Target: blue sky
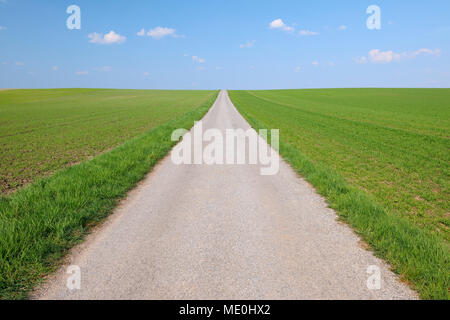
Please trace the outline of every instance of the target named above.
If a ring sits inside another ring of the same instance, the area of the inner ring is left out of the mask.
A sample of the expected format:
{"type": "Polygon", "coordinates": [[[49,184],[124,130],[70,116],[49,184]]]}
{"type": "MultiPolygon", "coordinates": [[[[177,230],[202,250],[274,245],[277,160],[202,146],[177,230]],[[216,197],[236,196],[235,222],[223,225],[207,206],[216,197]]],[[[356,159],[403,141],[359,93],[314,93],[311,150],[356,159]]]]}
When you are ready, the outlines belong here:
{"type": "Polygon", "coordinates": [[[247,0],[165,1],[35,0],[0,0],[0,88],[40,88],[73,87],[161,89],[258,89],[344,87],[450,87],[450,1],[446,0],[379,0],[253,1],[247,0]],[[81,8],[81,30],[70,30],[66,28],[67,7],[74,4],[81,8]],[[381,30],[369,30],[366,25],[368,5],[377,4],[381,10],[381,30]]]}

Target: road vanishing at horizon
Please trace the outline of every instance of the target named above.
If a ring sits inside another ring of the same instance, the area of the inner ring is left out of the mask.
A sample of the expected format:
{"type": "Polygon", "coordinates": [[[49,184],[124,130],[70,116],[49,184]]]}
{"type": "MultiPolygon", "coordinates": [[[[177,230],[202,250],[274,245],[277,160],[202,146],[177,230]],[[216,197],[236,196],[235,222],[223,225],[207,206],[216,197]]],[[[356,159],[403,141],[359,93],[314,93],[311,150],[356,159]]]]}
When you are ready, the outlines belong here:
{"type": "MultiPolygon", "coordinates": [[[[373,255],[348,226],[338,221],[336,214],[305,180],[301,178],[282,160],[277,175],[262,176],[258,165],[175,165],[169,155],[158,164],[107,220],[90,235],[84,243],[72,250],[64,266],[47,280],[32,296],[37,299],[273,299],[418,299],[417,295],[392,272],[387,264],[373,255]],[[66,272],[68,265],[80,266],[81,284],[80,290],[68,290],[66,283],[69,276],[66,272]],[[368,289],[367,282],[371,275],[367,270],[371,265],[381,269],[381,289],[368,289]]],[[[202,121],[204,130],[211,128],[219,129],[224,133],[226,129],[250,129],[249,125],[233,106],[226,91],[221,91],[217,100],[202,121]]]]}

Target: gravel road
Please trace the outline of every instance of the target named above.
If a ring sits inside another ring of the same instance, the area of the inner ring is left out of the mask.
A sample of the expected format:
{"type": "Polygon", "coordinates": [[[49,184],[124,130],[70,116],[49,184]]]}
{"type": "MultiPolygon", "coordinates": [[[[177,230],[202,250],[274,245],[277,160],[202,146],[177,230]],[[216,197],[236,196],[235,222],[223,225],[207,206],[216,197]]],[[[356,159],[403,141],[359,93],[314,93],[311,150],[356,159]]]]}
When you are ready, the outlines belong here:
{"type": "MultiPolygon", "coordinates": [[[[397,278],[385,263],[366,250],[364,245],[349,227],[337,221],[337,216],[311,186],[282,161],[277,175],[262,176],[258,165],[175,165],[169,155],[132,191],[105,223],[94,231],[83,244],[73,249],[64,266],[32,295],[37,299],[414,299],[418,296],[397,278]],[[67,277],[66,270],[69,265],[79,265],[81,273],[81,285],[79,290],[69,290],[66,285],[67,277]],[[367,272],[368,266],[377,266],[381,272],[381,289],[368,289],[367,280],[371,275],[367,272]]],[[[203,120],[203,129],[216,128],[223,131],[228,128],[250,128],[248,124],[236,110],[230,100],[226,91],[222,91],[214,105],[203,120]]]]}

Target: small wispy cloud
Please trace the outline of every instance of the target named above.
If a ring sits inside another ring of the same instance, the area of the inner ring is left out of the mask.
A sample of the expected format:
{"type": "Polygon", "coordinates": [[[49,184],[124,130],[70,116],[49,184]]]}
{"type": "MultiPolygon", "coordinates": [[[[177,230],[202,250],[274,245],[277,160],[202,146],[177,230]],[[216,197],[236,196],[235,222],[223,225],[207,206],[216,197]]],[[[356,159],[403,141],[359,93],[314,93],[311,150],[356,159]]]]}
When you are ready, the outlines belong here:
{"type": "Polygon", "coordinates": [[[93,43],[105,45],[112,44],[120,44],[126,42],[126,37],[118,34],[113,31],[113,30],[108,33],[104,35],[96,32],[89,34],[88,37],[91,40],[88,42],[93,43]]]}
{"type": "Polygon", "coordinates": [[[363,57],[359,57],[353,58],[353,59],[356,64],[365,64],[369,61],[368,60],[366,56],[361,56],[363,57]]]}
{"type": "Polygon", "coordinates": [[[7,28],[8,27],[2,26],[0,24],[0,31],[6,30],[7,28]]]}
{"type": "Polygon", "coordinates": [[[145,36],[146,34],[144,27],[143,29],[142,29],[138,32],[137,33],[138,36],[145,36]]]}
{"type": "Polygon", "coordinates": [[[97,71],[108,72],[112,71],[112,67],[108,66],[104,66],[102,67],[95,67],[94,66],[93,71],[97,71]]]}
{"type": "Polygon", "coordinates": [[[206,61],[206,60],[197,56],[192,56],[192,61],[196,63],[205,63],[206,61]]]}
{"type": "Polygon", "coordinates": [[[241,43],[240,48],[250,48],[254,46],[256,42],[256,40],[251,40],[253,41],[248,41],[244,44],[242,44],[241,43]]]}
{"type": "Polygon", "coordinates": [[[87,75],[90,73],[87,71],[78,71],[77,70],[76,75],[87,75]]]}
{"type": "Polygon", "coordinates": [[[16,61],[14,64],[17,66],[24,66],[25,64],[25,63],[20,61],[16,61]]]}
{"type": "Polygon", "coordinates": [[[368,56],[365,56],[354,58],[355,63],[360,64],[365,64],[369,62],[374,63],[386,64],[391,62],[400,60],[403,54],[399,54],[392,51],[382,51],[378,49],[374,49],[369,51],[368,56]]]}
{"type": "Polygon", "coordinates": [[[393,62],[395,62],[406,59],[414,59],[420,55],[440,56],[442,50],[438,49],[421,48],[412,52],[405,52],[397,53],[391,50],[387,51],[381,51],[380,49],[376,49],[370,50],[367,56],[358,57],[353,59],[355,63],[360,64],[365,64],[369,62],[377,64],[387,64],[393,62]]]}
{"type": "Polygon", "coordinates": [[[151,29],[147,32],[144,28],[140,30],[137,34],[137,35],[142,37],[146,36],[151,37],[158,40],[163,38],[167,36],[170,36],[176,38],[181,37],[185,37],[177,34],[175,29],[166,27],[162,27],[158,26],[158,27],[151,29]]]}
{"type": "Polygon", "coordinates": [[[149,30],[147,34],[149,36],[156,39],[160,39],[166,36],[175,36],[176,34],[176,33],[175,29],[163,27],[156,27],[156,28],[149,30]]]}
{"type": "Polygon", "coordinates": [[[320,63],[317,61],[313,61],[312,64],[314,66],[319,66],[320,63]]]}
{"type": "Polygon", "coordinates": [[[417,57],[417,56],[422,54],[426,54],[434,56],[440,56],[441,54],[441,50],[439,49],[434,49],[422,48],[413,52],[412,55],[413,57],[417,57]]]}
{"type": "Polygon", "coordinates": [[[346,25],[342,25],[338,27],[338,30],[343,31],[347,30],[347,26],[346,25]]]}
{"type": "Polygon", "coordinates": [[[284,23],[282,19],[274,19],[269,25],[270,28],[273,29],[278,29],[289,32],[293,32],[295,29],[292,27],[288,26],[284,23]]]}
{"type": "Polygon", "coordinates": [[[302,36],[312,36],[319,35],[319,32],[316,32],[308,30],[300,30],[299,33],[302,36]]]}
{"type": "Polygon", "coordinates": [[[369,51],[369,55],[368,55],[370,62],[375,63],[382,63],[382,64],[400,60],[403,54],[399,54],[392,51],[382,51],[378,49],[374,49],[374,50],[369,51]]]}
{"type": "Polygon", "coordinates": [[[294,72],[297,73],[301,71],[301,67],[300,66],[296,66],[294,69],[294,72]]]}
{"type": "Polygon", "coordinates": [[[59,69],[59,67],[57,66],[53,66],[52,69],[54,71],[58,71],[59,69]]]}

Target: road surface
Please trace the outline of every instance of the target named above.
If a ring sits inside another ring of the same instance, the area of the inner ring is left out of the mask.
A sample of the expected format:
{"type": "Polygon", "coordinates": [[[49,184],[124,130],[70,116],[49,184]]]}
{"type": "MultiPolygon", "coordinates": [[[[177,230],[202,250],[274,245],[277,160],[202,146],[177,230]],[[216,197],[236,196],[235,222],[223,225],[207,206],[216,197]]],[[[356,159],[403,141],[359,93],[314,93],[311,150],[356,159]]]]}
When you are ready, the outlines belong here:
{"type": "MultiPolygon", "coordinates": [[[[139,186],[122,203],[104,224],[90,235],[85,243],[73,250],[64,266],[34,293],[34,298],[41,299],[413,299],[418,297],[389,270],[387,265],[368,251],[349,227],[337,221],[337,216],[307,182],[298,177],[290,167],[282,161],[277,175],[262,176],[258,165],[175,165],[169,156],[160,162],[139,186]],[[69,276],[66,272],[68,265],[80,266],[81,282],[79,290],[69,290],[66,285],[69,276]],[[381,289],[369,289],[366,282],[371,275],[367,271],[371,265],[381,269],[381,289]]],[[[214,105],[203,120],[203,129],[251,128],[231,103],[226,91],[222,91],[214,105]]]]}

